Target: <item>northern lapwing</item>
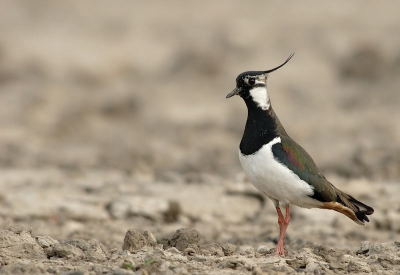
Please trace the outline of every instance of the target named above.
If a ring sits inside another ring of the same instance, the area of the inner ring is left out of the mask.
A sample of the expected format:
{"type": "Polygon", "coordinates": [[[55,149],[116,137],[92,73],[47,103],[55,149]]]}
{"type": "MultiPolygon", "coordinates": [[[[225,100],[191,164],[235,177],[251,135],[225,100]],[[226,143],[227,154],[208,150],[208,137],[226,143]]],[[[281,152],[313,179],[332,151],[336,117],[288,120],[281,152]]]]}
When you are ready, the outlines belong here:
{"type": "Polygon", "coordinates": [[[257,189],[272,200],[276,208],[280,230],[280,236],[276,249],[276,253],[281,256],[285,256],[284,243],[284,236],[290,221],[290,203],[304,208],[313,208],[332,209],[345,215],[361,226],[370,220],[365,216],[373,213],[374,209],[338,189],[328,181],[320,171],[309,154],[287,134],[284,128],[273,110],[267,90],[267,79],[269,74],[285,65],[293,56],[292,53],[285,62],[277,67],[266,71],[248,71],[240,74],[236,79],[236,88],[226,96],[227,99],[238,94],[244,101],[248,110],[248,116],[239,149],[239,159],[242,167],[250,180],[257,189]],[[286,215],[284,218],[279,205],[286,207],[286,215]]]}

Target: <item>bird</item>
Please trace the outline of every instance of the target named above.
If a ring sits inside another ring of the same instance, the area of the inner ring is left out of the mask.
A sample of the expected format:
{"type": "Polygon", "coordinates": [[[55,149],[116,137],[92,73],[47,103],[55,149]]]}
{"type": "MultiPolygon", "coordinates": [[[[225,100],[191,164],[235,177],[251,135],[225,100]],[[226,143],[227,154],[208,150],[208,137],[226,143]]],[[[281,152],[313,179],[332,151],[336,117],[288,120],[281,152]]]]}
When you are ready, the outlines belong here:
{"type": "Polygon", "coordinates": [[[272,69],[264,71],[247,71],[238,75],[236,79],[236,87],[225,98],[230,98],[237,95],[243,99],[247,107],[248,113],[247,119],[239,148],[239,161],[249,180],[258,190],[272,200],[277,211],[280,236],[275,251],[278,256],[285,256],[284,241],[285,234],[290,222],[290,205],[295,205],[304,208],[312,208],[329,209],[342,213],[359,225],[364,225],[370,219],[366,216],[373,214],[374,209],[337,188],[325,178],[309,154],[289,136],[273,110],[267,88],[267,81],[269,74],[284,66],[294,56],[293,52],[282,64],[272,69]],[[282,213],[280,206],[285,207],[285,217],[282,213]]]}

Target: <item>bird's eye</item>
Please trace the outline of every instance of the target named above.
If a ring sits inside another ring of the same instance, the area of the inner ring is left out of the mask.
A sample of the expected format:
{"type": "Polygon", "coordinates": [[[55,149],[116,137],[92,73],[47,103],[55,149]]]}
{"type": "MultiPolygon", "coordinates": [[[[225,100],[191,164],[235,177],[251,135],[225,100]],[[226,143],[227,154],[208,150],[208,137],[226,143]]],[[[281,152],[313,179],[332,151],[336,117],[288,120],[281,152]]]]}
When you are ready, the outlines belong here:
{"type": "Polygon", "coordinates": [[[250,85],[254,85],[255,83],[255,78],[250,78],[249,77],[248,82],[250,85]]]}

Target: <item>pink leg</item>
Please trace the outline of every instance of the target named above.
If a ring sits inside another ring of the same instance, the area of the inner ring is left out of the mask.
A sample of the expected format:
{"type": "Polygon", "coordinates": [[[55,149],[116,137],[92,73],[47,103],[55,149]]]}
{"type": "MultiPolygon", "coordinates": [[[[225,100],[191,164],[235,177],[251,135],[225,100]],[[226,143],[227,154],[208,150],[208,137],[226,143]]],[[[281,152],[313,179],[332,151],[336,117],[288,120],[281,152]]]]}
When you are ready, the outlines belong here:
{"type": "Polygon", "coordinates": [[[286,217],[284,218],[282,213],[279,207],[276,207],[277,212],[278,216],[278,222],[280,229],[280,237],[276,248],[276,252],[278,256],[284,256],[285,254],[284,245],[284,238],[286,231],[287,228],[290,222],[290,212],[289,205],[287,205],[286,208],[286,217]]]}

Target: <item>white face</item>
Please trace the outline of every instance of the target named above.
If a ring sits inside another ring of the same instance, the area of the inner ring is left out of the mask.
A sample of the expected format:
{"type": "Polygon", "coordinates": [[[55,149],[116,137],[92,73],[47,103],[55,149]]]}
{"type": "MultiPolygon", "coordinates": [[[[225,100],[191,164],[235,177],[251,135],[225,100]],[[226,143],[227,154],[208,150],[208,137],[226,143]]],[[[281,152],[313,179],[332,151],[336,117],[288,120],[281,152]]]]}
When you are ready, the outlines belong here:
{"type": "Polygon", "coordinates": [[[258,107],[262,108],[264,110],[268,110],[270,107],[270,100],[268,95],[267,88],[266,86],[258,86],[260,87],[255,87],[250,90],[249,92],[251,97],[252,97],[253,101],[257,103],[258,107]]]}
{"type": "Polygon", "coordinates": [[[248,76],[243,79],[245,83],[252,87],[249,91],[251,97],[252,97],[253,101],[257,103],[258,106],[264,110],[268,110],[270,106],[270,101],[267,90],[266,84],[267,76],[265,75],[259,75],[257,76],[248,76]]]}

